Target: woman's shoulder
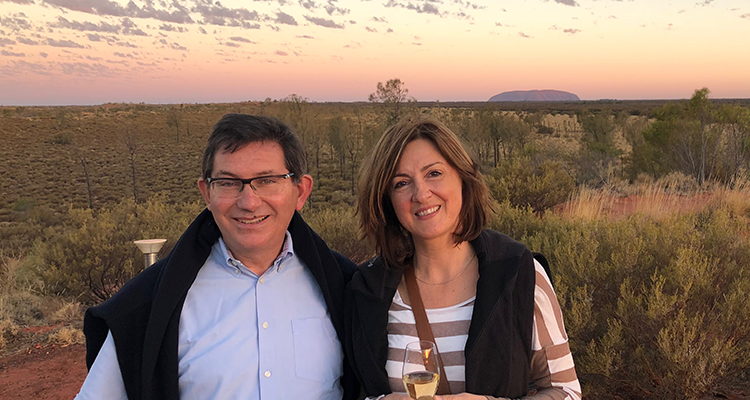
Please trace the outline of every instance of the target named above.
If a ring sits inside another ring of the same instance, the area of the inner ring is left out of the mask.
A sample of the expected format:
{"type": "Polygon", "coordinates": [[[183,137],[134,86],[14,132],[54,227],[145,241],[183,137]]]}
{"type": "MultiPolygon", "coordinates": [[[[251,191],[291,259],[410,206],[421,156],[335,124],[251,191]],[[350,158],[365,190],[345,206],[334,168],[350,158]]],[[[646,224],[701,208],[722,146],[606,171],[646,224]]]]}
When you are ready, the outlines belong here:
{"type": "Polygon", "coordinates": [[[471,242],[478,255],[482,252],[484,260],[496,260],[519,257],[523,255],[528,250],[526,246],[507,235],[491,229],[484,229],[476,239],[471,242]]]}

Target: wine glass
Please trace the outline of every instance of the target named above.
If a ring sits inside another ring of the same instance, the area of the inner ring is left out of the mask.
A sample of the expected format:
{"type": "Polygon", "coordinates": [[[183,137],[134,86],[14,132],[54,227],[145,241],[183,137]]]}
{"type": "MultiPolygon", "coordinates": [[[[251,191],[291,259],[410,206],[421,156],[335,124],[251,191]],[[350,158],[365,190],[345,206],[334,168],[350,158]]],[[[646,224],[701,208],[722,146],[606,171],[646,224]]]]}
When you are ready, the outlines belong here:
{"type": "Polygon", "coordinates": [[[424,400],[432,400],[437,391],[438,385],[440,379],[437,346],[432,341],[417,341],[406,344],[402,373],[404,386],[408,395],[413,399],[424,400]]]}

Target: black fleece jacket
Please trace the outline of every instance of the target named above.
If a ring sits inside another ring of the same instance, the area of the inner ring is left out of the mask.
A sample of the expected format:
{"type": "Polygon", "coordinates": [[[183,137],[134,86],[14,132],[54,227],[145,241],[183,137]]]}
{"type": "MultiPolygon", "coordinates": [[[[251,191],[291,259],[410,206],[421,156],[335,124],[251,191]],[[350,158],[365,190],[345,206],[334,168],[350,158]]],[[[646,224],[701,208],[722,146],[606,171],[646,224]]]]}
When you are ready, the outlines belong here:
{"type": "MultiPolygon", "coordinates": [[[[531,344],[533,321],[535,278],[534,257],[526,247],[507,236],[491,230],[485,230],[471,244],[477,254],[479,265],[479,276],[476,298],[465,349],[466,392],[499,397],[519,398],[526,394],[530,378],[531,344]]],[[[346,296],[346,352],[367,396],[391,393],[385,368],[388,348],[387,329],[388,311],[404,270],[386,267],[381,258],[377,257],[359,266],[347,289],[346,296]]]]}
{"type": "MultiPolygon", "coordinates": [[[[179,400],[178,369],[178,335],[179,319],[186,294],[221,234],[209,210],[204,210],[192,223],[167,257],[148,268],[132,279],[114,296],[100,305],[89,309],[84,317],[84,330],[87,348],[87,364],[90,369],[107,335],[108,330],[112,332],[119,364],[129,400],[179,400]]],[[[293,239],[294,251],[307,265],[320,287],[339,340],[343,343],[344,326],[343,305],[344,288],[355,270],[355,265],[349,259],[329,249],[323,240],[307,225],[299,214],[295,213],[288,228],[293,239]]],[[[344,399],[355,399],[359,392],[359,386],[346,357],[341,381],[344,391],[344,399]]]]}

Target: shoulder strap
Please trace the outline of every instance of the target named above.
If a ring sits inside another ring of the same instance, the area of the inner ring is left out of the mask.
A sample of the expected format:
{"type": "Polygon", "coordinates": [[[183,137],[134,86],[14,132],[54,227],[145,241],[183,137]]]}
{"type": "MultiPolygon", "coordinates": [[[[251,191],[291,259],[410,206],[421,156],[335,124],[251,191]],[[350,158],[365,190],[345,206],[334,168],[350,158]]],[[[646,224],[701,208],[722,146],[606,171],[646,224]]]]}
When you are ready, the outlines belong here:
{"type": "Polygon", "coordinates": [[[554,286],[554,283],[549,264],[546,258],[543,254],[539,253],[533,252],[533,258],[541,264],[545,271],[549,279],[552,286],[554,286]]]}
{"type": "MultiPolygon", "coordinates": [[[[423,341],[429,341],[437,345],[423,305],[416,280],[413,266],[409,265],[404,272],[407,291],[416,323],[416,326],[419,338],[423,341]]],[[[440,374],[440,378],[437,393],[439,395],[451,394],[449,383],[446,376],[440,351],[438,350],[438,357],[440,374]]]]}

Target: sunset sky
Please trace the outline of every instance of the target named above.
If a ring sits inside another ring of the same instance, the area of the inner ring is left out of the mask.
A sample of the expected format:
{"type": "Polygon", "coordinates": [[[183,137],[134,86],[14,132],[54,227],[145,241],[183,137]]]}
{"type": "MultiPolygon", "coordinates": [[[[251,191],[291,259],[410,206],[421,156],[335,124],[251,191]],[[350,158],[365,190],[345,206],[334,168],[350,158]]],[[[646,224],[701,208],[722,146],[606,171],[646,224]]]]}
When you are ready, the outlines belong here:
{"type": "Polygon", "coordinates": [[[42,105],[99,104],[108,102],[183,103],[228,102],[282,98],[294,93],[314,101],[366,101],[379,82],[400,77],[415,98],[422,101],[485,101],[497,93],[514,90],[551,89],[573,92],[583,99],[670,99],[690,97],[695,89],[709,87],[712,98],[750,98],[750,0],[364,0],[0,0],[0,105],[42,105]]]}

